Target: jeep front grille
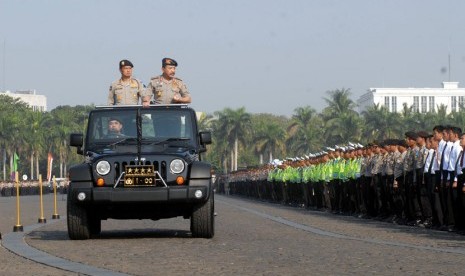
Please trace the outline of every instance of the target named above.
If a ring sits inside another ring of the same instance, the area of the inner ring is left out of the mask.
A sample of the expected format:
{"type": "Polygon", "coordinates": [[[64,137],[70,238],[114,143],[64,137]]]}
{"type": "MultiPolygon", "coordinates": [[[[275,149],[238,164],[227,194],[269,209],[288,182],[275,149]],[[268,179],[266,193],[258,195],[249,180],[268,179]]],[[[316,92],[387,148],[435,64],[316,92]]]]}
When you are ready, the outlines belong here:
{"type": "Polygon", "coordinates": [[[126,166],[131,165],[153,165],[156,172],[157,171],[158,171],[162,178],[166,180],[167,178],[167,166],[166,161],[159,162],[157,161],[144,161],[140,162],[132,161],[128,162],[124,161],[126,162],[114,162],[113,166],[115,170],[115,182],[119,177],[125,170],[126,166]]]}

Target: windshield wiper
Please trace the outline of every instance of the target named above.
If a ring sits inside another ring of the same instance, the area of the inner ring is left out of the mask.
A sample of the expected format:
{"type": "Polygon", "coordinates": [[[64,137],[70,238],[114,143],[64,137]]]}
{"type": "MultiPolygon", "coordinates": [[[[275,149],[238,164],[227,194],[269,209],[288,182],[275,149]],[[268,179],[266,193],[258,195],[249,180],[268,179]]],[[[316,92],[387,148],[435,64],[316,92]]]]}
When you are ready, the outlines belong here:
{"type": "Polygon", "coordinates": [[[170,137],[172,138],[167,138],[156,142],[152,144],[156,145],[165,143],[175,141],[186,141],[190,140],[190,138],[184,137],[170,137]]]}
{"type": "Polygon", "coordinates": [[[110,146],[114,146],[121,143],[130,141],[131,142],[136,141],[137,143],[137,137],[128,137],[121,139],[115,142],[108,145],[108,146],[112,147],[110,146]]]}

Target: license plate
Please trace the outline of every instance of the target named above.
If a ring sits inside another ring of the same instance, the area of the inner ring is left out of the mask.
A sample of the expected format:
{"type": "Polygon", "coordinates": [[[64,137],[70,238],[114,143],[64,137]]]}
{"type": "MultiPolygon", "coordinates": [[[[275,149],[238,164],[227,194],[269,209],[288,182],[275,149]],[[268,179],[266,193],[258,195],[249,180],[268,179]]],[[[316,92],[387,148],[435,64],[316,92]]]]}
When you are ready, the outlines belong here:
{"type": "Polygon", "coordinates": [[[128,187],[141,186],[155,186],[156,184],[154,165],[129,165],[125,167],[124,186],[128,187]]]}

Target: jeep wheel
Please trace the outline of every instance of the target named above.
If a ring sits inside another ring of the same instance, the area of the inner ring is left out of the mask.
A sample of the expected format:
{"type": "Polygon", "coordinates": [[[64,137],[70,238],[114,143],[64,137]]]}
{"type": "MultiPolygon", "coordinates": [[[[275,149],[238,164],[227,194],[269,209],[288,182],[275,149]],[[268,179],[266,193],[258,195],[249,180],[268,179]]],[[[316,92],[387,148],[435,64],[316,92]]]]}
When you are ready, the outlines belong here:
{"type": "Polygon", "coordinates": [[[212,238],[214,235],[214,195],[212,192],[208,200],[208,201],[200,205],[194,207],[194,210],[191,216],[191,227],[192,236],[200,238],[212,238]]]}
{"type": "Polygon", "coordinates": [[[74,203],[72,198],[68,195],[67,204],[67,216],[68,234],[70,239],[75,240],[80,240],[89,239],[91,234],[89,220],[88,215],[86,209],[74,203]]]}

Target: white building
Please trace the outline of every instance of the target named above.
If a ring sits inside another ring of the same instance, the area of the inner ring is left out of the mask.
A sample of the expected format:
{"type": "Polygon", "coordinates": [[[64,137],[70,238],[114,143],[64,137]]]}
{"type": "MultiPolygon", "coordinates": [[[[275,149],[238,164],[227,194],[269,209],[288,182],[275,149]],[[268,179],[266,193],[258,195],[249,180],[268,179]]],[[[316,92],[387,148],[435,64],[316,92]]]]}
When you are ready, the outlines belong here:
{"type": "Polygon", "coordinates": [[[370,88],[368,92],[364,94],[357,100],[358,112],[360,113],[374,105],[384,106],[391,112],[401,112],[403,108],[404,102],[409,107],[413,107],[413,111],[424,113],[437,111],[437,108],[442,105],[446,106],[446,110],[447,114],[459,110],[460,107],[465,107],[465,88],[458,88],[458,82],[442,82],[442,88],[370,88]]]}
{"type": "Polygon", "coordinates": [[[44,112],[47,111],[47,99],[45,95],[40,95],[36,94],[36,90],[23,90],[19,91],[19,90],[13,93],[9,91],[4,92],[0,92],[0,95],[6,95],[14,98],[18,98],[22,101],[29,105],[34,111],[40,111],[44,112]]]}

